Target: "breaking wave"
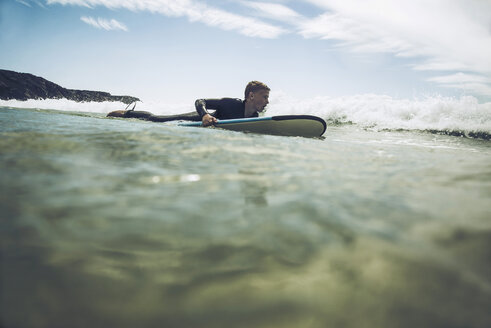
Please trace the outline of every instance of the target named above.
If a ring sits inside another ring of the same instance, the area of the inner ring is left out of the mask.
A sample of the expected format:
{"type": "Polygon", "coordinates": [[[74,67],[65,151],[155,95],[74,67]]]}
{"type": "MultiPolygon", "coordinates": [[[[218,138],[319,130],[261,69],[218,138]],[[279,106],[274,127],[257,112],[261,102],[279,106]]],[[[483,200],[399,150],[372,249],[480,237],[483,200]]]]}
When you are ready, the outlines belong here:
{"type": "Polygon", "coordinates": [[[344,97],[317,97],[305,100],[295,100],[284,95],[272,100],[268,115],[291,114],[307,114],[314,115],[324,118],[329,124],[355,124],[362,127],[380,130],[416,130],[491,139],[491,102],[485,103],[479,103],[475,97],[465,96],[458,98],[435,96],[412,100],[406,99],[396,99],[389,96],[367,94],[344,97]]]}
{"type": "MultiPolygon", "coordinates": [[[[415,130],[491,139],[491,102],[481,103],[473,96],[463,96],[459,98],[432,96],[419,99],[397,99],[389,96],[369,94],[340,97],[316,97],[308,99],[297,99],[280,92],[273,93],[265,115],[305,114],[318,116],[323,118],[330,124],[355,124],[364,128],[380,130],[415,130]]],[[[111,111],[124,109],[126,105],[120,102],[94,102],[80,103],[63,99],[48,99],[21,101],[13,100],[5,101],[0,99],[0,106],[9,107],[32,108],[82,112],[106,114],[111,111]]],[[[177,104],[171,104],[162,101],[140,102],[136,109],[149,111],[156,114],[174,114],[182,112],[189,112],[194,110],[194,101],[177,104]]]]}
{"type": "Polygon", "coordinates": [[[21,108],[43,109],[50,110],[56,110],[80,112],[95,113],[107,113],[111,111],[124,109],[127,105],[121,102],[77,102],[72,100],[62,99],[31,99],[26,101],[14,100],[0,100],[0,106],[6,107],[21,108]]]}

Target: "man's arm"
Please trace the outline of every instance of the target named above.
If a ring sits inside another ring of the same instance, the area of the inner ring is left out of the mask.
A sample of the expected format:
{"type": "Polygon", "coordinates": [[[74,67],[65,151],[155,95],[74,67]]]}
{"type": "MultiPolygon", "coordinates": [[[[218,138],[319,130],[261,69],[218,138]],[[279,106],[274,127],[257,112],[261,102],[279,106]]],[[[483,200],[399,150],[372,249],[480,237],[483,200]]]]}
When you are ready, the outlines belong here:
{"type": "MultiPolygon", "coordinates": [[[[195,106],[196,110],[201,117],[203,126],[209,126],[215,124],[217,121],[217,119],[208,113],[207,108],[207,101],[204,99],[199,99],[195,101],[195,106]]],[[[213,109],[217,109],[219,108],[215,108],[213,109]]],[[[209,107],[212,108],[214,107],[209,107]]]]}

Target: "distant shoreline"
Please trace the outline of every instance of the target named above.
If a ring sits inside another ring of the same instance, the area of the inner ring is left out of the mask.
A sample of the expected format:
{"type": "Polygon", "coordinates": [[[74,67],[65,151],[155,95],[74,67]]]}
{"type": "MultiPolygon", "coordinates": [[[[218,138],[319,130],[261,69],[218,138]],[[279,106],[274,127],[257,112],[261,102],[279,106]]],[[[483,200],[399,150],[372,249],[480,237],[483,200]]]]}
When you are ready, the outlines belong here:
{"type": "Polygon", "coordinates": [[[27,73],[22,73],[6,70],[0,70],[0,100],[17,100],[21,101],[32,100],[57,99],[65,99],[77,102],[120,102],[127,104],[140,100],[139,98],[125,95],[124,96],[112,95],[108,92],[70,89],[65,88],[57,84],[35,75],[27,73]]]}

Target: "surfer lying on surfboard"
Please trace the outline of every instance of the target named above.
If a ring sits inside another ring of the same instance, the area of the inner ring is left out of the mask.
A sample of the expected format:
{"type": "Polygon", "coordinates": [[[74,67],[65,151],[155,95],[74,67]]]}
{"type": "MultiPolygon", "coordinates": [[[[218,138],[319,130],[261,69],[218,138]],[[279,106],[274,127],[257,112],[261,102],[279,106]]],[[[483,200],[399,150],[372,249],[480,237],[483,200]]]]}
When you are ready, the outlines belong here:
{"type": "Polygon", "coordinates": [[[157,122],[162,122],[179,120],[196,121],[202,121],[203,126],[209,126],[214,124],[219,120],[244,118],[253,117],[258,117],[258,113],[263,111],[269,102],[269,96],[270,88],[264,83],[257,81],[252,81],[247,84],[244,94],[244,100],[233,98],[209,99],[198,99],[195,103],[196,112],[165,116],[159,115],[155,115],[149,112],[143,111],[134,111],[135,106],[129,110],[122,110],[110,112],[107,116],[112,117],[135,118],[157,122]],[[216,110],[213,114],[209,113],[207,109],[216,110]]]}

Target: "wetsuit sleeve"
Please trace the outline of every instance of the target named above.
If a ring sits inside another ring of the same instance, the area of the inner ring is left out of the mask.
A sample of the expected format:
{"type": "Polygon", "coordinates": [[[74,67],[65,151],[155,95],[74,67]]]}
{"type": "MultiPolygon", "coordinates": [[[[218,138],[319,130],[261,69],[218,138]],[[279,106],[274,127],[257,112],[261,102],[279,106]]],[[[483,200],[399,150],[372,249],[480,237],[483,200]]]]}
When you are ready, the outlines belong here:
{"type": "Polygon", "coordinates": [[[204,99],[197,99],[195,103],[195,107],[198,114],[202,117],[207,114],[209,114],[206,108],[206,100],[204,99]]]}
{"type": "Polygon", "coordinates": [[[222,103],[223,99],[197,99],[195,103],[196,110],[201,117],[202,117],[207,114],[214,115],[215,115],[220,111],[222,107],[222,103]],[[210,114],[207,110],[207,109],[211,109],[216,110],[215,114],[210,114]]]}

